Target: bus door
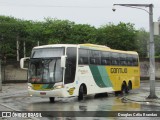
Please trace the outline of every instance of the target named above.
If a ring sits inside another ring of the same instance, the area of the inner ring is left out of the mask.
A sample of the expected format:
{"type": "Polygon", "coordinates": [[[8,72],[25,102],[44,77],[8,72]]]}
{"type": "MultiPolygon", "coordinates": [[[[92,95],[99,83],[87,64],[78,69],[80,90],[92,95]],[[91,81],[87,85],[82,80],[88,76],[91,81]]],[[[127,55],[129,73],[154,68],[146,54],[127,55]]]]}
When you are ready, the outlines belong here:
{"type": "MultiPolygon", "coordinates": [[[[66,53],[67,56],[66,61],[66,66],[65,73],[64,82],[65,86],[66,86],[70,89],[75,89],[75,85],[74,84],[70,84],[74,82],[75,78],[76,68],[76,64],[77,52],[77,48],[75,47],[68,47],[66,53]]],[[[69,94],[72,95],[72,93],[69,94]]]]}

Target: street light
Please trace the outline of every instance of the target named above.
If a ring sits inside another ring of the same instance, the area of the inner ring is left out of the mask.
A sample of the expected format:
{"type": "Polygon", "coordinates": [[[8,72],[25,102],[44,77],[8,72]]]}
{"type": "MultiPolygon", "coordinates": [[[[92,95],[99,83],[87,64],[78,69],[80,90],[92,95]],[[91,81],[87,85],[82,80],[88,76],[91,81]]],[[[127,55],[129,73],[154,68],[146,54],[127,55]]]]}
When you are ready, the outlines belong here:
{"type": "MultiPolygon", "coordinates": [[[[154,57],[155,53],[154,41],[153,28],[153,4],[113,4],[114,6],[116,5],[121,6],[134,8],[139,9],[146,11],[149,15],[149,24],[150,34],[150,38],[149,49],[150,47],[149,53],[150,67],[149,71],[150,69],[150,95],[148,97],[149,99],[153,99],[158,98],[155,93],[155,55],[154,57]],[[146,10],[140,7],[149,7],[149,11],[146,10]]],[[[116,9],[114,8],[111,10],[115,11],[116,9]]]]}

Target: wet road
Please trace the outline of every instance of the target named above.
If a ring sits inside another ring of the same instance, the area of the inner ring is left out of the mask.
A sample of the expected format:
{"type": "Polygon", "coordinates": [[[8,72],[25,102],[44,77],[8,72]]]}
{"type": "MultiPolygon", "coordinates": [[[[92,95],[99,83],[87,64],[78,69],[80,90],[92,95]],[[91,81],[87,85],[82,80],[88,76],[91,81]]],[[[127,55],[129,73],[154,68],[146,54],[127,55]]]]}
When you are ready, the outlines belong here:
{"type": "MultiPolygon", "coordinates": [[[[96,98],[95,99],[94,95],[85,97],[84,101],[79,101],[78,102],[77,97],[67,98],[57,98],[55,103],[50,103],[48,98],[32,97],[28,96],[26,91],[15,95],[7,96],[2,97],[0,100],[1,103],[11,110],[17,111],[92,111],[93,115],[95,111],[160,111],[160,100],[156,102],[147,102],[146,98],[149,94],[149,84],[148,82],[144,82],[142,83],[141,84],[141,88],[136,90],[132,90],[128,95],[115,97],[114,93],[110,93],[109,92],[108,97],[100,96],[96,98]]],[[[119,120],[128,119],[134,119],[134,117],[130,118],[122,117],[113,117],[107,119],[121,119],[119,120]]],[[[89,119],[102,120],[107,118],[102,117],[98,118],[99,117],[88,117],[84,119],[89,119]]],[[[160,82],[156,82],[156,91],[160,91],[160,82]]],[[[39,118],[37,119],[44,120],[52,120],[54,119],[50,117],[46,117],[44,118],[39,118]]],[[[69,120],[71,119],[75,120],[79,119],[81,120],[81,117],[75,118],[65,117],[67,118],[62,118],[65,119],[69,120]]],[[[141,117],[141,119],[147,120],[151,119],[148,117],[141,117]]],[[[159,96],[160,98],[160,92],[157,92],[157,96],[159,96]]],[[[154,117],[154,119],[159,119],[155,117],[154,117]]],[[[62,119],[58,117],[57,119],[62,119]]]]}

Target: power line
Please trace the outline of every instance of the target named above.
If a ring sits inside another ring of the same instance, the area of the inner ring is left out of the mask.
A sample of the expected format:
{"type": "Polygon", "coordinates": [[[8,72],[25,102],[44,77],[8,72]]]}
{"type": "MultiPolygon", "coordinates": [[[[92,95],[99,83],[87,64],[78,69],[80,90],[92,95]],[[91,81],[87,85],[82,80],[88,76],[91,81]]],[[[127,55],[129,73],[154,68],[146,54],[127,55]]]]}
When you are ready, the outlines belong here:
{"type": "Polygon", "coordinates": [[[17,4],[13,4],[3,5],[1,4],[0,6],[13,6],[26,7],[49,7],[47,8],[51,7],[52,9],[52,7],[57,8],[111,8],[111,6],[70,6],[56,5],[31,5],[23,4],[19,5],[17,4]]]}

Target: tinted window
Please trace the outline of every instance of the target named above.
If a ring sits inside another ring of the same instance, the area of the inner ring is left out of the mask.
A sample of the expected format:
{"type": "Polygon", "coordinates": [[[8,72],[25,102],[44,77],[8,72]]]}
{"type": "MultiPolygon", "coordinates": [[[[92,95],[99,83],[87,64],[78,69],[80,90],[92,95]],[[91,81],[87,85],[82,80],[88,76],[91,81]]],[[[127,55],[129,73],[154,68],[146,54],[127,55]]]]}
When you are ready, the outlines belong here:
{"type": "Polygon", "coordinates": [[[123,66],[127,65],[126,56],[126,54],[121,54],[123,53],[119,54],[120,56],[120,65],[123,66]]]}
{"type": "Polygon", "coordinates": [[[99,51],[91,50],[90,53],[90,64],[96,64],[96,65],[100,64],[100,52],[99,51]]]}
{"type": "Polygon", "coordinates": [[[128,66],[133,66],[133,59],[132,55],[127,54],[129,55],[127,55],[127,60],[126,61],[128,66]]]}
{"type": "Polygon", "coordinates": [[[133,66],[138,66],[138,56],[137,55],[133,55],[133,66]]]}
{"type": "Polygon", "coordinates": [[[75,77],[76,65],[76,58],[77,50],[78,49],[69,47],[68,49],[67,47],[67,54],[66,52],[67,56],[66,62],[65,77],[65,84],[74,82],[75,77]]]}
{"type": "Polygon", "coordinates": [[[88,58],[89,54],[88,56],[88,50],[84,49],[79,49],[79,64],[88,64],[88,58]]]}
{"type": "Polygon", "coordinates": [[[59,47],[55,48],[47,48],[33,49],[32,53],[31,58],[38,58],[53,57],[62,57],[60,56],[64,55],[64,48],[62,47],[59,47]]]}
{"type": "Polygon", "coordinates": [[[101,64],[104,65],[110,65],[111,60],[110,59],[110,52],[101,52],[101,64]]]}
{"type": "Polygon", "coordinates": [[[119,53],[111,53],[111,64],[114,65],[119,65],[119,53]]]}

